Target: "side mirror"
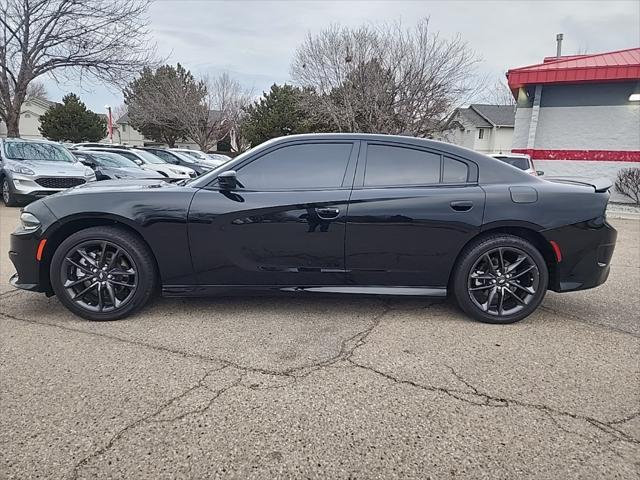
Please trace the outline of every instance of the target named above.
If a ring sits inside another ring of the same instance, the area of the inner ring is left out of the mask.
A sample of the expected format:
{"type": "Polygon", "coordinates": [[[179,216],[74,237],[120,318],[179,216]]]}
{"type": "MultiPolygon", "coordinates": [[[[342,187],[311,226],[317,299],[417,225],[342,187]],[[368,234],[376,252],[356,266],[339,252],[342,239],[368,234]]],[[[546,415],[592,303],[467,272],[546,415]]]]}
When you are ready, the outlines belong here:
{"type": "Polygon", "coordinates": [[[235,170],[228,170],[221,173],[217,176],[219,184],[221,190],[232,190],[236,189],[238,183],[237,180],[237,175],[235,170]]]}
{"type": "Polygon", "coordinates": [[[544,171],[538,170],[536,172],[537,177],[538,176],[542,176],[544,175],[544,171]]]}
{"type": "Polygon", "coordinates": [[[143,162],[141,160],[137,159],[134,160],[134,161],[137,165],[142,166],[143,164],[143,162]]]}

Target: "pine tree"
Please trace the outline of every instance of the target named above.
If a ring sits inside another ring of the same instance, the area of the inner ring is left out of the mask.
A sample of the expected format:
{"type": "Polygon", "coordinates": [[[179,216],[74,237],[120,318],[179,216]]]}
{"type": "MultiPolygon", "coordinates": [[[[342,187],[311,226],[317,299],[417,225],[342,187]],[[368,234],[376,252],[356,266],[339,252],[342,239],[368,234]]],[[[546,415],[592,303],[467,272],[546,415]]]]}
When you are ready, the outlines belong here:
{"type": "Polygon", "coordinates": [[[242,130],[242,135],[253,147],[267,140],[281,136],[323,130],[317,126],[312,125],[300,105],[302,90],[296,87],[287,84],[281,85],[273,84],[268,92],[264,92],[261,98],[245,109],[247,114],[243,121],[242,130]]]}
{"type": "Polygon", "coordinates": [[[45,138],[55,141],[66,141],[75,143],[84,142],[98,142],[107,136],[107,123],[105,119],[87,109],[85,105],[76,94],[70,93],[63,98],[62,104],[57,104],[52,107],[40,117],[40,124],[39,131],[45,138]]]}

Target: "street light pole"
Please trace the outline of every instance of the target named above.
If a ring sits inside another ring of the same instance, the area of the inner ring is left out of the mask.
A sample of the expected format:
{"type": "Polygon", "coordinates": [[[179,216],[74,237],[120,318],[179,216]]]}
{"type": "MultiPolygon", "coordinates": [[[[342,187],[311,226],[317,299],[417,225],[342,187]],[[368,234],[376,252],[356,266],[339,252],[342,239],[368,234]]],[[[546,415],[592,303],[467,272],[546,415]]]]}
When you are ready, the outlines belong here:
{"type": "Polygon", "coordinates": [[[108,114],[108,133],[110,144],[113,144],[113,132],[112,113],[111,108],[109,105],[105,105],[105,109],[107,110],[108,114]]]}

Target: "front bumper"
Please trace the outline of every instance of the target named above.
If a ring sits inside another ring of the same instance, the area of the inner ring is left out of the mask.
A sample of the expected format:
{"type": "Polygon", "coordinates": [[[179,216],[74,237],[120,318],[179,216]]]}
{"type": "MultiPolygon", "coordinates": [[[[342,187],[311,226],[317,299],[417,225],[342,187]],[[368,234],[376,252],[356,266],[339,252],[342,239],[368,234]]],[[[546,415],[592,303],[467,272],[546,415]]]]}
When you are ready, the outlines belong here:
{"type": "Polygon", "coordinates": [[[37,258],[38,248],[45,235],[49,228],[57,219],[42,200],[32,203],[23,210],[36,216],[41,223],[41,227],[34,231],[26,231],[19,225],[10,236],[9,257],[14,266],[17,273],[11,277],[10,282],[14,287],[27,290],[52,294],[49,279],[47,263],[50,256],[45,243],[41,262],[37,258]]]}
{"type": "Polygon", "coordinates": [[[550,278],[549,289],[558,292],[566,292],[589,289],[603,284],[608,278],[610,271],[610,264],[613,254],[617,237],[617,230],[607,223],[604,216],[593,220],[551,230],[541,233],[549,242],[553,241],[559,246],[562,257],[550,270],[550,278]]]}
{"type": "Polygon", "coordinates": [[[11,277],[10,282],[14,287],[31,291],[42,292],[46,291],[45,287],[41,286],[40,273],[40,263],[36,258],[40,237],[36,234],[20,234],[15,232],[10,235],[10,244],[9,257],[15,268],[17,273],[11,277]]]}
{"type": "Polygon", "coordinates": [[[33,176],[29,176],[22,174],[12,173],[8,178],[14,195],[20,198],[40,198],[63,191],[77,185],[71,185],[64,187],[56,188],[45,186],[38,182],[51,182],[57,180],[63,183],[66,181],[75,182],[79,184],[83,184],[96,179],[93,177],[71,177],[33,176]]]}

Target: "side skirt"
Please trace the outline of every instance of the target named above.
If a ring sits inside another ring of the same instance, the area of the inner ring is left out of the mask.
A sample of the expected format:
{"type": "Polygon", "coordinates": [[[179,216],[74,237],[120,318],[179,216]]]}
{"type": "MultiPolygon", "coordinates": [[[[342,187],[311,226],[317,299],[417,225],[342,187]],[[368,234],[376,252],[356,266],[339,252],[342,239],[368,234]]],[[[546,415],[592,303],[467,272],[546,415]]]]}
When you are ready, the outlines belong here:
{"type": "Polygon", "coordinates": [[[185,285],[164,285],[161,293],[165,297],[204,297],[209,296],[258,294],[271,295],[281,293],[325,293],[372,295],[417,296],[440,297],[447,297],[447,287],[414,287],[396,286],[392,287],[384,286],[287,286],[253,285],[199,285],[195,286],[185,285]]]}

